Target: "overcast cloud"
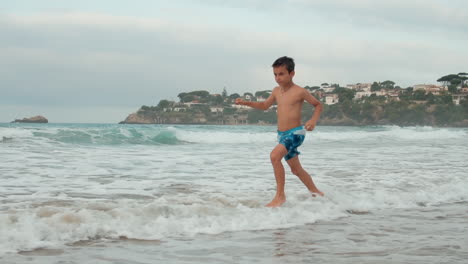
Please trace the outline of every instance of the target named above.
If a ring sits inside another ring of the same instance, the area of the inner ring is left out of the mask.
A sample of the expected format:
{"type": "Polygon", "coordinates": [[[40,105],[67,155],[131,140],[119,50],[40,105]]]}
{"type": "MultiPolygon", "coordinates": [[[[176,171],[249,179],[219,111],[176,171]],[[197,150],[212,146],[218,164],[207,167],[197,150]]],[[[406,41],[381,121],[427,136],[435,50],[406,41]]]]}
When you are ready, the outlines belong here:
{"type": "Polygon", "coordinates": [[[50,122],[119,122],[142,105],[155,105],[162,99],[177,100],[178,93],[196,90],[205,90],[220,94],[225,86],[229,94],[271,89],[275,85],[270,65],[278,56],[289,55],[297,61],[295,82],[301,85],[317,85],[325,82],[342,84],[391,80],[403,87],[421,83],[435,83],[441,75],[468,71],[468,2],[435,0],[419,1],[324,0],[310,1],[305,0],[177,1],[75,1],[30,0],[0,1],[0,68],[0,122],[8,122],[14,119],[40,114],[49,118],[50,122]]]}

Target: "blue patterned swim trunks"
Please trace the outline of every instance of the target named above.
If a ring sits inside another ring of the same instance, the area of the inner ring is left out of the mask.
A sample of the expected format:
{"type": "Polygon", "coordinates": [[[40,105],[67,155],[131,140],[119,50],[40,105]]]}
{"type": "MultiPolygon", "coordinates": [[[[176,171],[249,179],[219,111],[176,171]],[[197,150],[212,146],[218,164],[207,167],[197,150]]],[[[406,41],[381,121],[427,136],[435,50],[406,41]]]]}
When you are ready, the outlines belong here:
{"type": "Polygon", "coordinates": [[[288,152],[284,157],[286,161],[300,154],[300,152],[296,149],[303,143],[305,136],[306,132],[303,127],[304,126],[300,126],[286,131],[279,131],[278,129],[278,139],[279,143],[285,146],[288,152]]]}

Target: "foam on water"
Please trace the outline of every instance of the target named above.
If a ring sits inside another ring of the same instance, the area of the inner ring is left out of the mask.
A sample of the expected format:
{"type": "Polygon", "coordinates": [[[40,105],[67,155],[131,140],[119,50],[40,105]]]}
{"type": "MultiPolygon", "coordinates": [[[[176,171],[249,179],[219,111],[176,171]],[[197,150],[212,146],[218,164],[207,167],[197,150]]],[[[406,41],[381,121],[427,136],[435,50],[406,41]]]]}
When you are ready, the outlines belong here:
{"type": "Polygon", "coordinates": [[[364,140],[385,139],[392,140],[403,140],[407,141],[416,140],[437,140],[442,138],[445,139],[465,139],[468,135],[468,130],[464,129],[441,128],[423,127],[408,127],[389,126],[385,127],[369,127],[361,129],[338,127],[334,128],[330,127],[327,129],[319,129],[315,135],[315,138],[330,141],[338,141],[353,140],[357,141],[364,140]]]}
{"type": "Polygon", "coordinates": [[[189,237],[202,233],[213,234],[236,231],[284,228],[349,216],[354,213],[371,213],[394,208],[420,208],[468,201],[468,187],[467,166],[464,156],[468,151],[467,130],[447,128],[353,127],[320,127],[309,135],[301,149],[304,155],[300,160],[308,170],[312,168],[313,177],[326,196],[312,198],[298,180],[288,172],[286,190],[288,200],[282,208],[271,209],[263,206],[274,196],[274,180],[268,159],[269,151],[276,145],[275,127],[148,126],[90,125],[64,125],[28,126],[0,125],[0,138],[7,137],[13,140],[0,144],[0,189],[0,254],[40,248],[61,248],[70,243],[85,240],[126,237],[147,240],[189,237]],[[366,141],[372,148],[361,143],[366,141]]]}
{"type": "Polygon", "coordinates": [[[13,206],[2,205],[0,219],[1,233],[0,240],[0,254],[46,247],[60,248],[67,244],[83,240],[108,238],[113,239],[121,237],[148,240],[158,240],[168,238],[193,236],[200,233],[213,234],[224,232],[284,228],[349,216],[350,212],[371,212],[388,208],[407,208],[453,202],[468,201],[466,190],[468,184],[464,181],[458,179],[436,189],[435,185],[428,189],[415,192],[403,192],[382,187],[371,192],[362,191],[358,192],[338,190],[328,192],[327,197],[311,198],[304,191],[288,196],[288,201],[282,208],[276,209],[266,208],[262,203],[265,197],[271,197],[273,193],[248,194],[210,193],[196,193],[168,194],[157,197],[151,196],[128,196],[133,199],[116,196],[112,199],[105,199],[105,195],[98,199],[90,199],[71,197],[63,193],[52,199],[38,199],[32,203],[24,201],[13,206]]]}
{"type": "Polygon", "coordinates": [[[121,237],[148,240],[152,240],[179,237],[190,237],[200,233],[213,234],[224,232],[284,228],[345,217],[352,213],[367,213],[390,208],[410,208],[468,201],[468,181],[460,174],[447,179],[440,185],[429,179],[420,179],[420,183],[413,182],[414,188],[402,188],[406,180],[394,181],[359,182],[354,186],[335,186],[322,184],[327,197],[311,198],[300,185],[293,185],[290,189],[287,203],[281,208],[264,208],[265,197],[272,197],[273,191],[259,191],[255,193],[245,191],[249,183],[261,186],[265,184],[257,179],[245,179],[237,181],[241,189],[235,193],[229,190],[233,188],[226,185],[224,191],[216,192],[216,188],[204,185],[176,184],[169,185],[165,188],[154,186],[158,192],[143,189],[150,182],[144,182],[123,194],[130,182],[115,182],[112,189],[97,185],[83,181],[81,186],[89,185],[89,190],[83,190],[79,193],[59,193],[49,190],[32,194],[10,194],[2,201],[0,220],[2,233],[0,237],[1,253],[14,252],[45,247],[60,248],[67,244],[83,240],[108,238],[113,239],[121,237]]]}

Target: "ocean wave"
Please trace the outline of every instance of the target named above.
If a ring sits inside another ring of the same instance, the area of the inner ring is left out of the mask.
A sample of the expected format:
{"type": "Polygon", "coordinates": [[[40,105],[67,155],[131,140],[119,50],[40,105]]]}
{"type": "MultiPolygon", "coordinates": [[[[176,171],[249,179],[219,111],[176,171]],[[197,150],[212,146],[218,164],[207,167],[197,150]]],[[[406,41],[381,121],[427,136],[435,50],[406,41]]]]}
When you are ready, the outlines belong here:
{"type": "Polygon", "coordinates": [[[214,197],[210,200],[204,200],[191,197],[185,201],[174,202],[164,197],[160,197],[149,202],[144,202],[133,200],[122,200],[115,202],[84,202],[64,203],[59,201],[46,203],[27,210],[11,210],[0,215],[0,224],[4,231],[0,239],[0,255],[15,252],[33,250],[39,248],[61,248],[68,244],[80,241],[105,238],[110,239],[117,239],[121,237],[134,239],[153,240],[178,237],[189,237],[199,234],[216,234],[224,232],[244,230],[258,230],[290,227],[323,220],[345,216],[347,213],[331,211],[327,206],[318,206],[324,201],[316,200],[301,201],[300,206],[283,207],[282,210],[267,208],[255,201],[233,201],[225,197],[214,197]],[[311,206],[316,208],[313,212],[304,208],[311,206]]]}
{"type": "Polygon", "coordinates": [[[304,192],[290,195],[286,204],[280,208],[268,208],[263,206],[264,196],[271,196],[271,193],[246,193],[242,196],[225,193],[206,193],[196,192],[180,194],[175,193],[158,196],[122,196],[111,199],[78,199],[62,194],[54,200],[36,201],[28,203],[24,209],[16,206],[7,210],[3,209],[0,219],[3,234],[0,238],[0,256],[6,253],[33,250],[39,248],[61,248],[66,245],[80,241],[103,239],[116,239],[123,238],[149,240],[161,240],[180,237],[192,237],[198,234],[216,234],[228,232],[286,228],[344,217],[355,214],[367,214],[378,210],[421,207],[451,203],[467,202],[468,198],[465,193],[466,181],[456,179],[441,186],[432,185],[428,188],[418,191],[381,187],[373,191],[363,189],[358,191],[331,190],[325,187],[326,197],[313,198],[304,192]]]}
{"type": "Polygon", "coordinates": [[[162,145],[160,144],[168,145],[183,144],[184,142],[178,139],[174,131],[162,128],[163,129],[149,129],[139,130],[135,128],[126,128],[113,127],[104,129],[102,128],[97,129],[89,128],[60,128],[41,130],[32,132],[33,136],[39,139],[46,139],[52,141],[71,144],[98,145],[162,145]]]}
{"type": "MultiPolygon", "coordinates": [[[[276,141],[276,129],[272,127],[257,127],[253,126],[213,128],[209,126],[202,127],[198,126],[168,126],[164,125],[150,126],[135,126],[101,125],[99,126],[67,126],[17,127],[0,128],[0,140],[5,137],[9,141],[30,139],[46,140],[70,144],[125,145],[173,145],[191,143],[214,144],[239,144],[268,143],[276,141]]],[[[348,141],[359,141],[359,142],[388,140],[409,141],[432,141],[442,139],[466,139],[468,135],[468,129],[435,128],[431,127],[411,127],[382,126],[378,127],[318,127],[314,132],[309,132],[307,137],[315,141],[331,142],[348,141]]]]}
{"type": "Polygon", "coordinates": [[[43,140],[68,144],[93,145],[174,145],[192,143],[215,144],[223,143],[230,144],[264,142],[273,142],[276,138],[276,134],[274,130],[270,132],[262,132],[236,129],[219,131],[196,127],[188,126],[118,126],[113,125],[109,126],[83,127],[72,126],[64,127],[52,127],[30,128],[19,127],[15,128],[5,128],[0,130],[0,140],[4,137],[14,141],[35,140],[43,140]]]}

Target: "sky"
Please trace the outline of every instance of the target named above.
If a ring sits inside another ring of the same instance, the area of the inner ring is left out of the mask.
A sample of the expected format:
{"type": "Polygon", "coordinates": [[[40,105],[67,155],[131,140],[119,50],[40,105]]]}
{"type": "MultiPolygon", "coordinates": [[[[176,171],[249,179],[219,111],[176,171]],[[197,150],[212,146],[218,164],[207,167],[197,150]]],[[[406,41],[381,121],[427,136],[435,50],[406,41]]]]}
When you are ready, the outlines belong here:
{"type": "Polygon", "coordinates": [[[178,93],[201,90],[220,95],[225,87],[228,94],[250,92],[272,89],[275,85],[271,65],[277,57],[288,56],[294,58],[296,65],[295,83],[302,86],[312,86],[327,83],[347,84],[391,80],[403,88],[418,84],[437,84],[436,80],[444,75],[468,71],[468,1],[462,0],[194,0],[125,0],[0,0],[0,122],[9,122],[20,118],[43,115],[52,123],[117,123],[144,105],[152,106],[164,99],[178,101],[178,93]]]}

